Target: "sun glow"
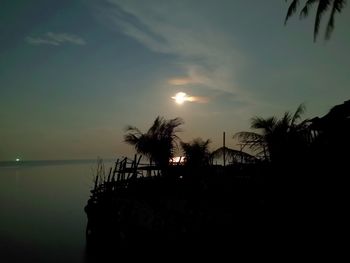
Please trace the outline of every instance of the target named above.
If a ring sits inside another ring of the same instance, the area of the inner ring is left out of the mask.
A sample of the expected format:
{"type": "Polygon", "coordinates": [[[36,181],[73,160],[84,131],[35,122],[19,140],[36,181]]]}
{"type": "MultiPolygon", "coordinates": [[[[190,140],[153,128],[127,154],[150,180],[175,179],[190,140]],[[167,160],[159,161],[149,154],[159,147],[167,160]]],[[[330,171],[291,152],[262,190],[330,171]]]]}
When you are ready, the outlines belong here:
{"type": "Polygon", "coordinates": [[[177,104],[182,104],[189,99],[188,98],[188,97],[186,93],[182,92],[179,92],[174,96],[171,98],[174,99],[177,104]]]}
{"type": "Polygon", "coordinates": [[[191,102],[202,103],[206,103],[208,102],[208,98],[206,97],[190,96],[184,92],[179,92],[174,95],[176,96],[171,97],[177,104],[181,105],[185,102],[191,102]]]}

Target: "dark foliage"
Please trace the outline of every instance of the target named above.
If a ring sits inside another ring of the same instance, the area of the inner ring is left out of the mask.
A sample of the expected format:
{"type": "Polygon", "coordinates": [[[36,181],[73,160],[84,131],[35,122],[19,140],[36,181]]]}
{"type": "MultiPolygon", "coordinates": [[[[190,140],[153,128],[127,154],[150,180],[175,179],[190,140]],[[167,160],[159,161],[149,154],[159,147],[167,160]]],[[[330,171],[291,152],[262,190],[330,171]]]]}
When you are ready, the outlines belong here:
{"type": "MultiPolygon", "coordinates": [[[[300,12],[300,19],[308,16],[310,12],[311,7],[316,4],[317,4],[315,20],[314,29],[314,41],[316,41],[319,31],[321,21],[326,12],[330,10],[330,14],[326,29],[325,38],[329,39],[333,30],[334,30],[335,18],[336,13],[341,13],[342,9],[346,6],[346,0],[305,0],[304,5],[300,12]]],[[[292,0],[287,12],[285,20],[286,24],[290,17],[294,15],[297,11],[297,9],[300,4],[301,0],[292,0]]]]}
{"type": "Polygon", "coordinates": [[[146,156],[153,161],[158,165],[164,168],[168,166],[170,159],[174,156],[174,152],[177,146],[178,136],[175,134],[180,131],[178,127],[184,123],[180,118],[178,118],[167,120],[162,117],[157,117],[152,125],[146,133],[142,133],[138,128],[132,126],[128,126],[126,129],[127,133],[124,137],[124,141],[134,146],[137,152],[146,156]]]}
{"type": "Polygon", "coordinates": [[[181,146],[183,150],[185,157],[185,163],[187,166],[196,167],[206,166],[209,165],[210,159],[210,153],[209,148],[210,140],[203,141],[201,138],[197,138],[190,142],[189,143],[181,142],[181,146]]]}

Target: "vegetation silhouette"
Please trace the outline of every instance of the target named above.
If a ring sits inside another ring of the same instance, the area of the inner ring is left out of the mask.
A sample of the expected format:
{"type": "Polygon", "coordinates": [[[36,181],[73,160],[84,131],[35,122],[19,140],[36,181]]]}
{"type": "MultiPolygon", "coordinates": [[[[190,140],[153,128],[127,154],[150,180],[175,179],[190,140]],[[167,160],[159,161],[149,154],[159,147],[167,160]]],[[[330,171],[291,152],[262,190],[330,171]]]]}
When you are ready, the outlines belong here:
{"type": "Polygon", "coordinates": [[[263,158],[263,160],[271,162],[275,164],[279,163],[294,162],[297,157],[301,157],[301,154],[305,152],[308,144],[308,119],[298,123],[297,122],[301,117],[305,110],[305,107],[302,103],[297,109],[293,115],[289,112],[285,112],[282,118],[270,117],[266,118],[256,117],[252,118],[251,125],[251,129],[260,130],[262,133],[250,132],[239,132],[234,135],[243,145],[248,146],[253,150],[257,152],[257,157],[263,158]]]}
{"type": "Polygon", "coordinates": [[[128,126],[126,129],[127,133],[124,137],[125,142],[134,146],[137,152],[146,156],[152,161],[159,165],[164,172],[168,166],[171,159],[174,155],[174,151],[177,146],[177,142],[179,139],[176,133],[180,131],[179,126],[183,124],[183,120],[178,118],[167,120],[162,117],[158,116],[153,123],[146,133],[142,133],[139,129],[133,126],[128,126]]]}
{"type": "Polygon", "coordinates": [[[308,241],[320,242],[335,229],[341,232],[323,213],[329,213],[338,220],[341,216],[345,206],[346,183],[343,175],[349,169],[346,167],[348,155],[343,151],[350,147],[350,99],[342,104],[334,106],[325,116],[304,120],[300,119],[306,108],[302,103],[293,114],[286,112],[281,118],[273,117],[265,118],[253,117],[251,127],[260,132],[241,132],[234,135],[243,145],[251,148],[254,155],[222,146],[213,152],[209,151],[210,140],[195,139],[187,143],[179,142],[186,158],[180,163],[169,163],[169,159],[173,156],[178,128],[183,122],[178,118],[170,120],[158,117],[145,135],[135,128],[127,128],[126,142],[135,146],[136,151],[156,160],[154,165],[142,167],[139,158],[135,157],[129,164],[126,158],[117,162],[114,170],[110,169],[108,177],[100,163],[91,197],[85,209],[88,216],[87,237],[89,251],[98,251],[98,259],[107,246],[112,252],[117,247],[127,253],[136,249],[151,251],[155,247],[163,251],[193,252],[208,249],[212,251],[228,247],[240,250],[247,246],[255,249],[271,245],[277,246],[293,238],[298,238],[299,244],[307,245],[308,241]],[[213,165],[212,158],[222,156],[223,152],[232,159],[227,166],[213,165]],[[150,174],[148,169],[160,169],[162,173],[150,174]],[[267,236],[273,239],[272,243],[265,242],[267,236]],[[330,221],[333,225],[327,228],[330,221]]]}
{"type": "MultiPolygon", "coordinates": [[[[315,20],[314,31],[314,41],[316,41],[319,31],[321,21],[324,14],[331,8],[330,15],[327,25],[325,35],[325,39],[329,39],[334,29],[335,23],[335,17],[336,13],[341,13],[342,9],[346,6],[346,0],[304,0],[305,4],[300,13],[300,19],[308,16],[310,12],[310,8],[317,3],[317,8],[315,20]]],[[[297,8],[301,1],[299,0],[293,0],[289,6],[285,19],[285,25],[290,17],[296,13],[297,8]]]]}
{"type": "MultiPolygon", "coordinates": [[[[183,122],[180,118],[168,120],[158,116],[145,134],[132,125],[126,128],[125,142],[135,146],[136,152],[147,157],[154,165],[142,165],[140,157],[135,156],[134,160],[118,160],[107,176],[101,163],[95,178],[95,185],[85,209],[88,217],[87,234],[87,243],[88,251],[97,254],[97,261],[109,251],[114,255],[123,252],[130,257],[134,251],[171,251],[173,255],[187,252],[220,251],[226,250],[235,253],[247,248],[251,251],[273,248],[272,254],[281,249],[287,249],[295,237],[299,247],[309,247],[310,243],[317,245],[327,242],[330,234],[341,233],[340,218],[346,218],[344,214],[348,205],[346,196],[348,185],[346,181],[350,127],[350,100],[335,106],[325,116],[301,120],[306,108],[302,103],[294,113],[286,112],[280,119],[274,116],[266,118],[254,117],[251,121],[251,128],[255,131],[243,131],[233,135],[241,144],[241,150],[230,149],[224,145],[213,152],[209,151],[210,140],[195,139],[187,143],[181,142],[177,134],[183,122]],[[185,156],[184,162],[170,162],[179,144],[185,156]],[[226,166],[214,164],[213,160],[224,156],[229,160],[226,166]],[[252,153],[243,152],[244,147],[249,147],[252,153]],[[326,215],[332,216],[334,220],[329,220],[326,215]]],[[[316,41],[323,16],[331,8],[325,38],[329,38],[334,28],[335,14],[341,12],[345,5],[346,0],[307,0],[301,11],[300,17],[308,16],[311,6],[317,3],[317,7],[314,30],[314,41],[316,41]]],[[[300,0],[293,0],[286,15],[285,22],[296,13],[300,0]]]]}
{"type": "Polygon", "coordinates": [[[208,166],[210,162],[210,158],[211,154],[209,150],[209,145],[211,141],[209,139],[205,141],[204,142],[201,138],[197,138],[190,142],[189,143],[181,142],[181,147],[184,153],[185,159],[185,165],[189,166],[190,167],[195,167],[208,166]]]}

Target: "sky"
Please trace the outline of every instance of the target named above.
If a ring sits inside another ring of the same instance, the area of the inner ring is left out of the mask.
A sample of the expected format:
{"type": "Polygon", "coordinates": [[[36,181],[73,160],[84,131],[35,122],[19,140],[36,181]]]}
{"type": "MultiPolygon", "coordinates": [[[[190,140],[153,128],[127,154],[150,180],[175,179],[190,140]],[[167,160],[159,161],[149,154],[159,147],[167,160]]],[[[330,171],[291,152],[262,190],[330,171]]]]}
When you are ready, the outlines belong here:
{"type": "Polygon", "coordinates": [[[31,1],[1,0],[0,18],[0,160],[12,160],[19,158],[26,160],[104,158],[133,155],[134,149],[122,141],[126,125],[133,125],[145,132],[157,116],[163,116],[167,119],[181,117],[184,121],[180,138],[185,142],[195,138],[212,139],[211,150],[222,145],[222,133],[226,131],[226,145],[237,149],[232,134],[249,129],[252,116],[280,116],[286,111],[295,111],[299,104],[305,103],[307,111],[303,118],[325,115],[333,105],[342,103],[350,98],[350,35],[348,29],[350,22],[350,8],[346,7],[336,18],[336,27],[329,42],[323,39],[324,29],[320,33],[317,43],[313,42],[314,12],[306,19],[300,21],[296,15],[284,26],[284,18],[289,4],[282,0],[251,1],[239,0],[179,0],[175,1],[147,0],[35,0],[31,1]],[[176,104],[173,98],[177,92],[185,92],[191,99],[181,104],[176,104]]]}

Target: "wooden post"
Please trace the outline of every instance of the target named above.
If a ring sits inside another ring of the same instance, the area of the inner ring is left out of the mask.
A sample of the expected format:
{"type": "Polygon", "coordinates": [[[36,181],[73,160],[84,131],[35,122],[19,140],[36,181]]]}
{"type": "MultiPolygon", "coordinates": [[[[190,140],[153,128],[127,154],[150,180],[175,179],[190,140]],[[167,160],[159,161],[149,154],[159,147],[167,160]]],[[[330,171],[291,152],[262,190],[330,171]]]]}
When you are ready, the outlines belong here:
{"type": "Polygon", "coordinates": [[[119,159],[117,159],[117,162],[116,160],[115,164],[112,176],[112,181],[115,182],[115,175],[117,172],[119,161],[119,159]]]}
{"type": "Polygon", "coordinates": [[[107,183],[109,183],[111,179],[112,169],[112,167],[110,167],[109,174],[108,173],[107,183]]]}

